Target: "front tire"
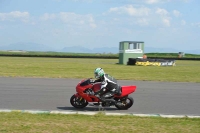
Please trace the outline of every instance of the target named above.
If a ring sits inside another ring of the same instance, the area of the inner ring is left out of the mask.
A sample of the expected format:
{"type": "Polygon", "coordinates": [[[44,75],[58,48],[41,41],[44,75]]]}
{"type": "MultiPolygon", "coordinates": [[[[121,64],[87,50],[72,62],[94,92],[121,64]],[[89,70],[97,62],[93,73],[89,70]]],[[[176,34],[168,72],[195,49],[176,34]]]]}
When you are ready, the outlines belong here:
{"type": "Polygon", "coordinates": [[[115,104],[115,107],[120,110],[126,110],[130,108],[133,104],[134,103],[134,99],[132,97],[128,96],[128,97],[124,99],[120,99],[120,101],[122,104],[123,105],[119,105],[115,104]]]}
{"type": "Polygon", "coordinates": [[[81,109],[79,108],[83,108],[87,106],[88,104],[88,103],[84,98],[73,95],[70,99],[70,102],[73,107],[81,109]]]}

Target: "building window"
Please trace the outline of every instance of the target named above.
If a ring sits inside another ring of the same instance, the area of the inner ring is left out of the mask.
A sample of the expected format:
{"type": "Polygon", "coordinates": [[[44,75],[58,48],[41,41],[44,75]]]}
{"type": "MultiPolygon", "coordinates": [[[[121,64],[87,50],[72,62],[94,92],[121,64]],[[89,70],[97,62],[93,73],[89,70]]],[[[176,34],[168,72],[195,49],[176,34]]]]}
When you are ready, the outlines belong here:
{"type": "Polygon", "coordinates": [[[128,49],[141,49],[141,43],[136,43],[132,44],[134,43],[129,43],[129,45],[128,49]]]}
{"type": "Polygon", "coordinates": [[[129,49],[134,49],[134,44],[130,43],[129,44],[128,50],[129,49]]]}
{"type": "Polygon", "coordinates": [[[134,43],[134,49],[137,49],[137,43],[134,43]]]}
{"type": "Polygon", "coordinates": [[[142,47],[141,43],[138,43],[138,49],[142,49],[142,47]]]}
{"type": "Polygon", "coordinates": [[[123,44],[120,44],[120,50],[123,50],[123,44]]]}

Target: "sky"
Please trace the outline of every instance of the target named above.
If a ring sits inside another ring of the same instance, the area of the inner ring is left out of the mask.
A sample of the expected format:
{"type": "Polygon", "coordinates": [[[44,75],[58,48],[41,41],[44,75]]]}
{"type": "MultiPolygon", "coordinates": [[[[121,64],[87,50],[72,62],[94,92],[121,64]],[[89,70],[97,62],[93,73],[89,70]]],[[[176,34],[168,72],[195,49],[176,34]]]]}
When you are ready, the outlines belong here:
{"type": "Polygon", "coordinates": [[[200,49],[200,0],[0,0],[0,46],[3,46],[15,43],[24,42],[28,42],[42,44],[57,49],[72,46],[81,46],[90,48],[105,47],[118,47],[120,41],[144,41],[146,47],[165,48],[171,48],[185,50],[200,49]]]}

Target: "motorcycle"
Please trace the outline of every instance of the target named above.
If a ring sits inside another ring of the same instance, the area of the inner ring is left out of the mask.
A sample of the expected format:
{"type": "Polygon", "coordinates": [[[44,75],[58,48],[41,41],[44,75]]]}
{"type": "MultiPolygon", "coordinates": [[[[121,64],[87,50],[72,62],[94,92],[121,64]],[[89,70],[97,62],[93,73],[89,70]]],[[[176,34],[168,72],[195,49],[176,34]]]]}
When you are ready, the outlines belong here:
{"type": "MultiPolygon", "coordinates": [[[[125,110],[129,108],[133,105],[134,101],[134,99],[130,96],[128,95],[136,91],[136,86],[121,86],[120,89],[121,89],[119,94],[116,94],[111,97],[106,98],[104,101],[100,100],[99,98],[94,95],[94,93],[100,90],[101,84],[100,82],[95,83],[91,82],[91,78],[82,80],[77,84],[76,89],[76,94],[72,95],[70,99],[70,102],[73,107],[80,109],[85,107],[89,104],[87,103],[92,103],[93,105],[105,107],[109,107],[114,106],[118,109],[122,110],[123,109],[125,110]]],[[[107,92],[109,91],[105,91],[105,93],[107,92]]]]}

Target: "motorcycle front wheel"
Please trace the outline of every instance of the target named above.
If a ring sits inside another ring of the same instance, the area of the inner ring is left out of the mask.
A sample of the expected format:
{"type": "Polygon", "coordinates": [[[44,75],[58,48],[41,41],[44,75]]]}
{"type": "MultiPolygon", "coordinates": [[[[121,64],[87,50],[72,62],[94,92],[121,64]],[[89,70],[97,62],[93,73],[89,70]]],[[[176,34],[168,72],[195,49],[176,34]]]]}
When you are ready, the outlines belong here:
{"type": "Polygon", "coordinates": [[[70,102],[73,107],[81,109],[79,108],[83,108],[87,106],[88,104],[88,103],[84,98],[75,96],[74,94],[70,99],[70,102]]]}

